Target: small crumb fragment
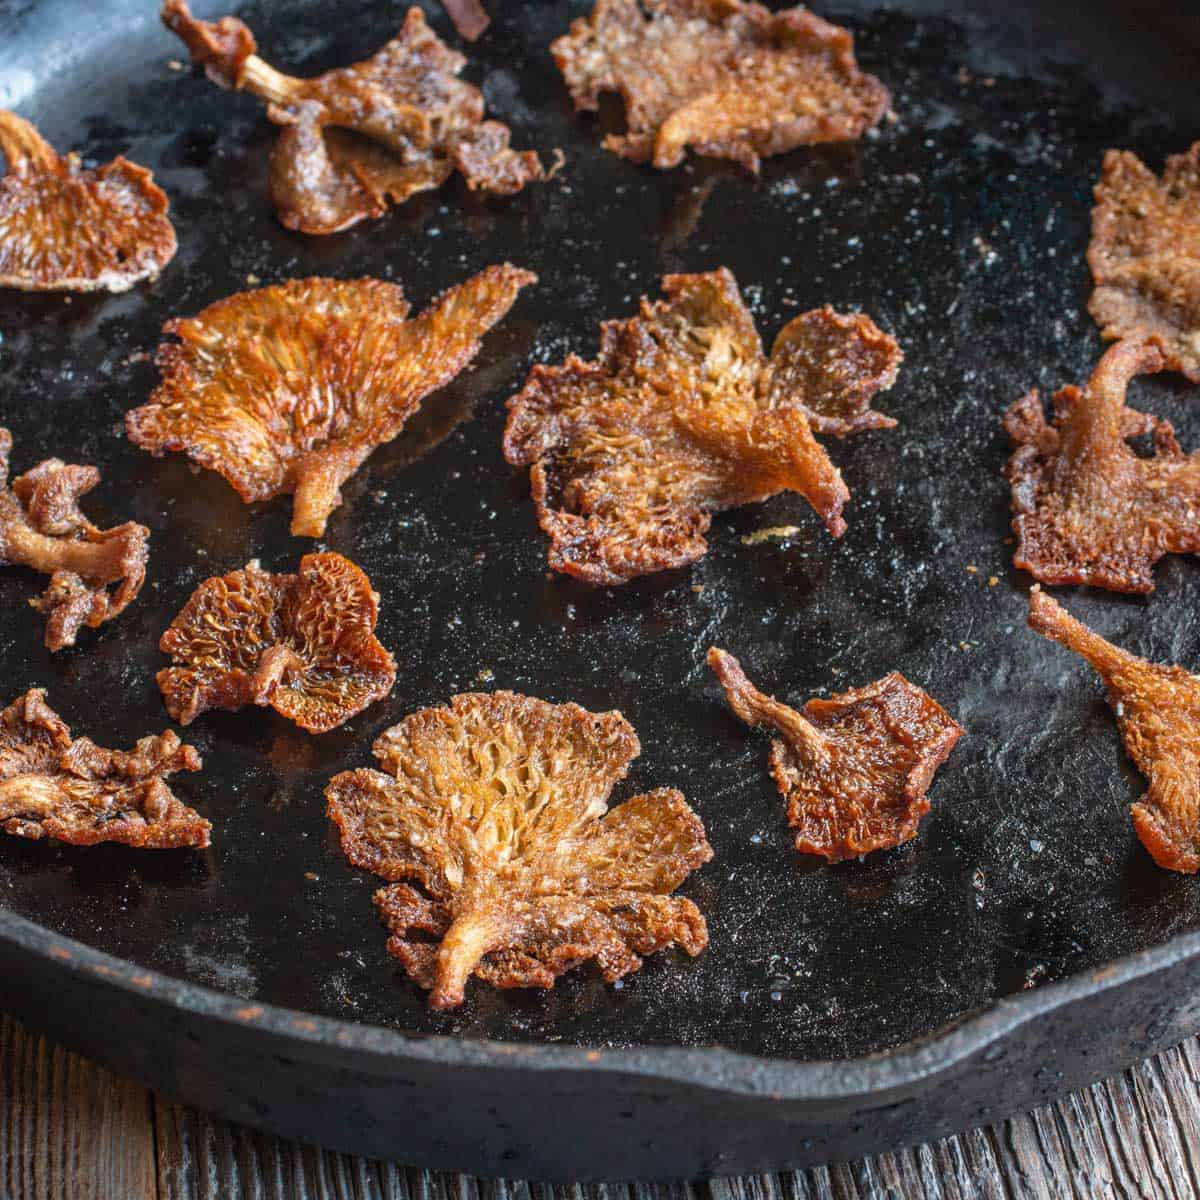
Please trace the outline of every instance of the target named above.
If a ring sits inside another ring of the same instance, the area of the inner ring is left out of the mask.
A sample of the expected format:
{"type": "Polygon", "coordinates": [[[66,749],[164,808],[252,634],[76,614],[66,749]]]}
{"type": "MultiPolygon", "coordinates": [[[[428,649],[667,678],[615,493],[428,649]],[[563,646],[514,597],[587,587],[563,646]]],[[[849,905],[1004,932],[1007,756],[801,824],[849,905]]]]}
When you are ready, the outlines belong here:
{"type": "Polygon", "coordinates": [[[252,273],[248,273],[245,278],[246,284],[252,286],[258,285],[261,281],[260,277],[256,274],[252,273]]]}
{"type": "Polygon", "coordinates": [[[996,575],[989,575],[987,582],[989,587],[996,587],[1000,581],[996,575]]]}
{"type": "Polygon", "coordinates": [[[319,875],[311,871],[304,872],[304,877],[307,881],[314,882],[319,880],[319,875]]]}
{"type": "Polygon", "coordinates": [[[967,573],[972,574],[978,574],[978,568],[975,564],[971,564],[966,566],[967,573]]]}
{"type": "Polygon", "coordinates": [[[493,670],[489,668],[483,668],[477,673],[476,680],[479,684],[488,684],[493,682],[495,678],[493,670]]]}
{"type": "Polygon", "coordinates": [[[741,538],[742,545],[754,545],[774,539],[785,539],[793,537],[801,532],[800,527],[793,525],[776,526],[760,528],[741,538]]]}
{"type": "Polygon", "coordinates": [[[566,159],[563,150],[559,147],[555,147],[553,151],[553,160],[551,165],[545,174],[544,178],[547,183],[559,174],[565,165],[566,159]]]}
{"type": "Polygon", "coordinates": [[[183,71],[185,68],[183,63],[176,59],[169,59],[166,64],[167,68],[172,71],[179,72],[183,71]]]}

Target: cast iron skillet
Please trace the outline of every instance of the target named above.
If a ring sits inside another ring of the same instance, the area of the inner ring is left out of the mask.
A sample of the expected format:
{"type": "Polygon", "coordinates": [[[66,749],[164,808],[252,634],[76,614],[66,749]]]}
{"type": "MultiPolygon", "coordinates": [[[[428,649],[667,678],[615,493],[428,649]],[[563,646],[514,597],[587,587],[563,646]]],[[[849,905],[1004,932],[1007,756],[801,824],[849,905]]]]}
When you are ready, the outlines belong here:
{"type": "MultiPolygon", "coordinates": [[[[1148,1054],[1200,1025],[1200,885],[1155,868],[1131,834],[1126,808],[1144,786],[1125,758],[1096,681],[1079,662],[1024,629],[1028,579],[1011,570],[1000,411],[1025,388],[1083,380],[1102,347],[1086,312],[1089,191],[1107,146],[1132,147],[1155,165],[1200,135],[1200,96],[1192,84],[1200,24],[1152,5],[1097,5],[1078,29],[1072,5],[840,0],[821,11],[856,30],[861,60],[893,88],[898,118],[858,146],[800,151],[769,162],[760,181],[705,162],[666,174],[631,166],[600,149],[601,121],[575,118],[545,47],[586,3],[491,3],[496,26],[471,52],[471,72],[519,144],[566,151],[565,172],[509,202],[478,202],[455,185],[336,238],[306,239],[281,230],[264,198],[264,157],[274,133],[252,98],[228,95],[169,62],[184,56],[144,0],[96,0],[84,22],[71,0],[0,1],[0,100],[34,119],[55,143],[101,159],[120,151],[151,167],[171,196],[182,249],[158,283],[115,298],[0,297],[2,417],[15,433],[18,471],[49,454],[101,465],[105,478],[89,509],[106,523],[133,518],[153,528],[151,582],[127,614],[58,657],[42,651],[31,574],[0,571],[0,642],[8,699],[37,684],[78,731],[115,746],[168,725],[153,680],[158,635],[199,581],[258,556],[269,569],[291,569],[308,544],[287,536],[288,501],[246,509],[220,477],[142,454],[123,440],[120,417],[149,393],[159,326],[261,278],[371,274],[402,281],[416,305],[488,263],[509,259],[541,274],[468,372],[353,479],[324,541],[363,565],[384,597],[381,636],[402,664],[394,694],[333,735],[312,739],[270,712],[207,715],[189,729],[206,769],[178,785],[215,823],[212,852],[154,854],[0,841],[0,1004],[70,1045],[185,1100],[304,1138],[427,1165],[528,1176],[659,1177],[783,1167],[925,1137],[998,1117],[1148,1054]],[[663,954],[616,989],[581,970],[547,994],[473,990],[458,1013],[433,1015],[386,953],[369,901],[376,881],[344,864],[325,821],[322,786],[337,769],[368,763],[373,736],[406,713],[459,691],[500,686],[627,714],[646,748],[626,789],[678,785],[705,819],[717,858],[684,887],[709,915],[712,947],[695,961],[663,954]],[[830,446],[853,493],[846,538],[832,542],[800,499],[786,496],[718,519],[703,563],[618,590],[592,590],[548,574],[525,483],[499,457],[504,402],[534,362],[594,351],[599,319],[626,313],[667,271],[733,268],[768,339],[794,313],[824,302],[868,311],[906,347],[907,365],[885,405],[902,426],[830,446]],[[793,700],[900,671],[929,688],[969,730],[934,786],[934,812],[908,847],[830,869],[796,857],[765,765],[767,746],[729,716],[702,661],[712,643],[736,652],[759,684],[793,700]],[[785,540],[743,544],[756,528],[796,525],[785,540]]],[[[270,61],[311,73],[370,53],[401,23],[404,3],[364,3],[348,21],[331,5],[300,1],[242,8],[270,61]]],[[[1068,606],[1103,633],[1159,660],[1197,661],[1195,563],[1165,562],[1150,600],[1072,592],[1068,606]]],[[[1136,384],[1133,401],[1173,419],[1187,447],[1200,441],[1194,391],[1164,377],[1136,384]]]]}

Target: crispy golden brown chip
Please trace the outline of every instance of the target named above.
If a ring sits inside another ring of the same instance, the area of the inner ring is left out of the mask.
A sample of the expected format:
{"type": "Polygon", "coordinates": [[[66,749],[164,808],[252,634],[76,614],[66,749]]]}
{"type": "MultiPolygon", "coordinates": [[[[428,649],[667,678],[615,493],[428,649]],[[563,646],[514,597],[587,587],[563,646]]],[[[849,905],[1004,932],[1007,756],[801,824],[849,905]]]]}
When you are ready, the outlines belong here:
{"type": "Polygon", "coordinates": [[[578,110],[597,110],[602,92],[619,92],[625,106],[627,133],[606,137],[605,146],[619,155],[664,169],[680,164],[688,147],[702,155],[732,159],[757,172],[760,156],[779,154],[801,145],[857,139],[880,120],[891,100],[882,83],[858,69],[850,33],[799,7],[773,14],[761,5],[740,0],[598,0],[589,19],[578,19],[551,48],[578,110]]]}
{"type": "Polygon", "coordinates": [[[676,943],[695,956],[708,944],[705,920],[692,901],[670,895],[697,868],[713,857],[701,822],[678,791],[660,788],[607,809],[608,795],[641,750],[633,729],[619,712],[593,714],[573,704],[556,705],[507,692],[455,695],[449,706],[418,711],[383,734],[373,748],[385,772],[361,769],[337,775],[326,790],[330,818],[338,825],[346,858],[393,883],[376,894],[376,904],[391,933],[388,948],[438,1009],[459,1005],[471,974],[499,987],[552,987],[557,976],[593,958],[609,982],[639,968],[643,956],[676,943]]]}
{"type": "Polygon", "coordinates": [[[174,795],[164,780],[177,771],[198,771],[202,764],[198,753],[169,730],[159,736],[140,739],[132,752],[106,751],[86,738],[72,739],[69,728],[46,703],[43,689],[31,689],[0,714],[0,830],[29,840],[50,836],[81,847],[110,841],[140,848],[208,847],[212,825],[174,795]]]}
{"type": "Polygon", "coordinates": [[[459,34],[468,41],[476,41],[490,25],[490,19],[480,0],[442,0],[443,6],[447,11],[459,34]]]}
{"type": "Polygon", "coordinates": [[[162,21],[185,42],[193,58],[219,86],[248,91],[267,102],[269,119],[284,127],[270,161],[270,193],[283,225],[311,234],[329,234],[385,212],[389,203],[400,204],[417,192],[439,187],[457,169],[471,189],[511,195],[543,175],[536,152],[511,150],[507,125],[485,120],[481,90],[457,78],[467,59],[444,45],[426,23],[420,8],[410,8],[400,33],[368,60],[306,80],[281,74],[255,54],[256,43],[249,29],[232,16],[212,24],[193,19],[185,0],[165,0],[162,21]]]}
{"type": "Polygon", "coordinates": [[[374,636],[379,601],[363,571],[336,552],[303,556],[298,574],[269,574],[254,560],[242,570],[209,579],[200,585],[163,635],[159,648],[177,664],[158,673],[157,680],[171,718],[185,725],[210,708],[237,709],[249,704],[271,707],[311,733],[328,732],[389,693],[396,676],[396,661],[374,636]]]}
{"type": "Polygon", "coordinates": [[[1157,664],[1115,647],[1070,615],[1055,600],[1035,585],[1030,596],[1029,626],[1042,635],[1060,643],[1086,659],[1103,678],[1125,747],[1150,785],[1147,794],[1130,808],[1135,832],[1160,867],[1190,874],[1200,870],[1200,679],[1178,666],[1157,664]]]}
{"type": "Polygon", "coordinates": [[[895,671],[870,685],[825,699],[809,699],[801,713],[756,690],[747,679],[736,657],[711,647],[707,661],[721,683],[731,708],[747,725],[768,725],[781,735],[773,744],[769,763],[780,792],[786,798],[788,822],[795,831],[796,849],[836,862],[902,844],[915,836],[920,820],[931,809],[927,792],[938,769],[965,731],[928,694],[895,671]]]}
{"type": "Polygon", "coordinates": [[[1127,388],[1132,377],[1161,370],[1165,364],[1160,342],[1133,340],[1118,342],[1102,358],[1085,389],[1067,385],[1056,394],[1053,425],[1046,422],[1038,391],[1032,391],[1009,409],[1003,423],[1016,448],[1006,469],[1012,485],[1013,527],[1019,540],[1013,562],[1047,584],[1087,584],[1121,592],[1153,592],[1153,566],[1164,554],[1200,552],[1200,455],[1183,455],[1169,423],[1124,407],[1127,388]],[[1151,433],[1154,439],[1154,457],[1137,457],[1125,439],[1151,433]]]}
{"type": "Polygon", "coordinates": [[[1096,285],[1088,308],[1109,339],[1158,334],[1162,339],[1168,367],[1200,383],[1200,140],[1186,153],[1168,158],[1161,182],[1132,152],[1110,150],[1105,156],[1102,179],[1096,186],[1088,260],[1096,285]]]}
{"type": "Polygon", "coordinates": [[[340,487],[378,445],[394,439],[425,396],[451,381],[477,354],[482,336],[508,312],[521,288],[537,280],[533,274],[505,265],[491,267],[444,294],[418,317],[408,320],[409,306],[399,286],[375,280],[306,279],[235,295],[209,306],[196,317],[169,321],[163,329],[180,340],[160,346],[157,359],[164,378],[147,404],[126,414],[130,440],[150,452],[184,451],[205,467],[219,471],[248,503],[294,492],[293,535],[321,537],[329,514],[341,503],[340,487]]]}
{"type": "Polygon", "coordinates": [[[132,522],[103,531],[91,523],[78,507],[78,499],[99,484],[100,476],[96,467],[65,464],[57,458],[47,460],[8,483],[9,458],[13,440],[8,430],[0,428],[0,565],[21,565],[52,576],[46,592],[30,604],[48,617],[44,642],[52,652],[74,644],[79,630],[84,624],[94,628],[120,614],[137,596],[144,582],[148,553],[149,529],[132,522]]]}
{"type": "Polygon", "coordinates": [[[170,202],[153,182],[151,172],[120,156],[94,170],[84,168],[76,155],[59,156],[28,121],[0,108],[0,153],[7,162],[7,172],[0,180],[0,286],[35,291],[126,291],[138,282],[157,275],[176,253],[176,235],[167,215],[170,202]]]}
{"type": "Polygon", "coordinates": [[[870,396],[893,381],[901,356],[898,345],[864,316],[840,317],[827,308],[799,316],[780,333],[769,361],[731,273],[724,268],[705,274],[668,276],[662,281],[667,300],[652,304],[643,298],[639,317],[603,323],[600,358],[585,363],[573,355],[560,367],[535,366],[522,392],[511,399],[503,449],[510,464],[531,467],[532,492],[541,526],[552,539],[548,560],[553,568],[594,583],[621,584],[638,575],[687,564],[706,553],[705,534],[714,512],[764,499],[780,491],[795,490],[808,499],[834,537],[845,531],[842,509],[849,495],[840,475],[813,436],[809,417],[829,432],[844,433],[892,422],[869,409],[870,396]]]}

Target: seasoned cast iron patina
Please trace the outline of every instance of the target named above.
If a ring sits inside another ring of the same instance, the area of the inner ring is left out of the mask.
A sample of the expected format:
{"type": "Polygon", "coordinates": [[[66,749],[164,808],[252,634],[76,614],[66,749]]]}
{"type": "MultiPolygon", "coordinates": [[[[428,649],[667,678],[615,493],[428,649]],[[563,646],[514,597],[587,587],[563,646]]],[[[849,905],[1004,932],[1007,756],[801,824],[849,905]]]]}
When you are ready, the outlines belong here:
{"type": "MultiPolygon", "coordinates": [[[[211,851],[154,853],[0,840],[0,1005],[87,1053],[180,1097],[289,1134],[422,1164],[521,1176],[652,1177],[771,1168],[842,1156],[996,1118],[1148,1054],[1200,1026],[1200,883],[1156,868],[1132,833],[1127,806],[1143,789],[1092,674],[1024,627],[1030,578],[1012,568],[1002,411],[1027,389],[1086,379],[1103,346],[1087,311],[1090,192],[1108,147],[1131,148],[1155,170],[1200,134],[1200,97],[1192,83],[1200,20],[1176,5],[1098,3],[1080,28],[1075,5],[949,0],[833,0],[818,11],[856,31],[860,63],[893,90],[896,116],[859,144],[801,150],[765,162],[761,179],[700,160],[668,173],[629,164],[601,148],[620,113],[576,117],[547,46],[588,3],[498,3],[466,71],[520,144],[567,156],[562,173],[506,201],[472,196],[457,182],[334,237],[306,238],[281,228],[264,192],[272,128],[257,102],[194,78],[148,0],[102,0],[81,23],[73,0],[0,0],[0,100],[94,161],[122,153],[151,168],[170,197],[181,248],[158,282],[116,297],[0,295],[0,415],[28,456],[98,464],[104,479],[88,506],[98,525],[132,518],[152,530],[149,580],[128,611],[53,657],[26,602],[38,580],[18,568],[0,571],[0,652],[9,700],[43,685],[75,732],[115,746],[163,725],[157,639],[199,581],[259,558],[265,570],[292,570],[302,553],[328,548],[359,562],[383,597],[378,635],[399,660],[394,692],[333,733],[313,738],[273,712],[207,713],[187,729],[206,766],[176,787],[214,825],[211,851]],[[680,889],[707,914],[712,944],[697,958],[661,953],[617,988],[582,969],[551,992],[496,992],[473,981],[460,1010],[433,1013],[388,954],[369,899],[377,881],[343,862],[321,793],[335,772],[370,765],[371,740],[409,711],[493,686],[627,716],[644,748],[615,803],[651,786],[678,787],[703,819],[716,857],[680,889]],[[822,304],[865,311],[902,344],[906,361],[884,407],[900,426],[826,442],[850,489],[846,536],[834,541],[795,494],[716,517],[701,563],[608,590],[549,575],[525,477],[501,460],[504,405],[534,363],[595,354],[598,321],[628,315],[665,273],[732,268],[767,342],[793,315],[822,304]],[[466,371],[352,477],[321,541],[290,538],[288,499],[246,508],[220,476],[139,451],[123,437],[123,414],[149,397],[161,324],[251,285],[311,275],[374,276],[402,283],[415,308],[486,265],[504,260],[539,273],[466,371]],[[797,856],[756,735],[729,714],[703,653],[723,645],[788,703],[862,685],[895,669],[936,696],[968,732],[936,778],[919,836],[899,849],[831,867],[797,856]]],[[[1157,661],[1200,664],[1196,560],[1161,562],[1151,598],[1070,592],[1069,609],[1106,638],[1157,661]]],[[[335,23],[326,4],[300,1],[239,8],[271,60],[306,75],[362,58],[399,27],[406,5],[380,0],[335,23]]],[[[1200,444],[1200,397],[1177,375],[1136,380],[1129,401],[1173,421],[1185,450],[1200,444]]],[[[427,4],[429,20],[458,45],[440,5],[427,4]]]]}

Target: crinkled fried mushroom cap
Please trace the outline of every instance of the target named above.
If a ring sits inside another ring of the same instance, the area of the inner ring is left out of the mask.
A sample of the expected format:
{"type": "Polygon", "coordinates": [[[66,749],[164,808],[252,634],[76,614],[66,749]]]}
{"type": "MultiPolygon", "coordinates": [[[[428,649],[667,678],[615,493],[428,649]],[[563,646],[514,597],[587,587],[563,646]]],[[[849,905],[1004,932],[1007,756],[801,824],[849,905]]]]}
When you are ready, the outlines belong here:
{"type": "Polygon", "coordinates": [[[139,848],[162,849],[185,847],[206,848],[210,843],[211,824],[182,803],[171,791],[164,779],[178,771],[198,771],[202,764],[198,753],[170,731],[139,740],[133,752],[106,751],[86,738],[72,739],[67,724],[45,703],[45,691],[33,688],[0,714],[0,829],[19,837],[37,839],[48,836],[82,847],[111,841],[139,848]]]}
{"type": "Polygon", "coordinates": [[[335,776],[325,793],[348,860],[392,882],[374,900],[392,935],[387,946],[437,1009],[460,1005],[471,974],[499,987],[552,987],[557,976],[593,958],[608,982],[638,969],[644,956],[676,943],[695,956],[708,944],[705,920],[692,901],[670,895],[690,873],[713,857],[700,820],[677,790],[660,788],[607,809],[608,795],[641,750],[634,731],[619,712],[593,714],[573,704],[556,705],[507,692],[455,695],[449,706],[419,711],[384,733],[373,748],[385,772],[358,769],[335,776]]]}
{"type": "Polygon", "coordinates": [[[7,161],[7,172],[0,180],[0,286],[31,290],[124,292],[140,281],[157,275],[176,253],[176,235],[167,216],[169,202],[163,191],[153,183],[151,172],[119,156],[96,170],[85,169],[75,154],[60,158],[31,124],[10,111],[0,110],[0,153],[7,161]]]}
{"type": "Polygon", "coordinates": [[[1102,358],[1085,389],[1067,386],[1054,395],[1054,423],[1047,424],[1038,392],[1034,390],[1010,407],[1003,423],[1016,448],[1006,470],[1012,486],[1013,527],[1019,541],[1013,562],[1046,584],[1085,584],[1122,592],[1148,593],[1154,590],[1153,567],[1164,554],[1200,552],[1200,454],[1183,455],[1169,423],[1125,407],[1127,385],[1137,374],[1159,372],[1165,364],[1160,341],[1132,339],[1116,343],[1102,358]],[[1154,457],[1140,458],[1127,444],[1126,438],[1153,433],[1154,457]]]}
{"type": "Polygon", "coordinates": [[[890,104],[890,93],[877,79],[858,69],[850,33],[799,7],[773,14],[761,5],[740,0],[598,0],[590,18],[577,20],[551,48],[578,110],[596,111],[602,92],[619,92],[625,104],[627,134],[606,137],[605,146],[619,155],[665,169],[679,164],[689,146],[701,155],[730,158],[757,172],[760,156],[779,154],[801,145],[857,139],[878,122],[890,104]]]}
{"type": "Polygon", "coordinates": [[[48,617],[44,642],[52,652],[74,644],[79,630],[84,624],[94,628],[120,614],[137,596],[144,582],[148,553],[149,530],[131,521],[108,530],[97,529],[78,508],[78,499],[101,481],[97,468],[66,464],[54,457],[7,483],[12,437],[7,429],[0,428],[0,564],[27,566],[51,577],[47,590],[30,604],[48,617]]]}
{"type": "Polygon", "coordinates": [[[945,761],[964,731],[928,694],[895,671],[870,685],[825,699],[809,699],[801,713],[756,690],[747,679],[736,657],[711,647],[707,661],[721,683],[732,710],[746,724],[770,726],[781,735],[772,745],[770,765],[780,792],[787,800],[787,814],[798,850],[836,862],[902,844],[915,836],[920,820],[931,809],[927,792],[938,767],[945,761]]]}
{"type": "Polygon", "coordinates": [[[399,286],[375,280],[305,279],[238,294],[209,306],[196,317],[169,321],[163,330],[179,339],[160,347],[156,359],[164,377],[148,404],[126,414],[129,438],[149,452],[183,451],[200,464],[223,474],[247,504],[294,492],[293,535],[321,537],[329,514],[341,503],[340,488],[375,448],[397,436],[425,396],[450,382],[478,353],[482,336],[507,314],[521,288],[537,280],[535,275],[506,264],[489,268],[442,295],[418,317],[408,320],[409,306],[399,286]]]}
{"type": "Polygon", "coordinates": [[[161,638],[160,647],[177,664],[158,673],[157,680],[171,718],[185,725],[210,708],[237,709],[247,704],[268,705],[309,732],[322,733],[335,728],[390,692],[396,676],[396,661],[374,636],[379,601],[363,571],[336,552],[304,556],[297,574],[272,574],[262,571],[257,562],[222,577],[213,577],[201,584],[161,638]]]}
{"type": "Polygon", "coordinates": [[[1180,371],[1200,384],[1200,140],[1186,154],[1169,157],[1161,182],[1133,153],[1111,150],[1105,156],[1102,179],[1096,186],[1088,260],[1096,286],[1088,308],[1105,336],[1112,339],[1160,334],[1169,369],[1180,371]]]}
{"type": "Polygon", "coordinates": [[[703,556],[712,513],[793,489],[808,499],[834,537],[845,531],[842,509],[849,495],[840,475],[813,436],[810,424],[837,435],[895,423],[869,408],[870,397],[893,382],[902,356],[896,343],[864,316],[841,317],[828,307],[799,316],[780,332],[768,361],[732,274],[724,268],[706,274],[666,276],[662,285],[668,299],[655,304],[643,299],[639,317],[603,323],[600,358],[589,363],[572,356],[560,367],[535,366],[523,390],[510,400],[503,452],[511,465],[530,466],[532,491],[542,529],[551,536],[550,567],[596,584],[621,584],[638,575],[687,564],[703,556]]]}
{"type": "Polygon", "coordinates": [[[418,192],[440,186],[458,169],[471,189],[511,195],[543,175],[536,152],[510,150],[508,126],[484,119],[484,99],[479,89],[457,78],[467,60],[441,43],[416,6],[410,9],[400,33],[368,60],[306,80],[281,74],[254,53],[257,45],[248,27],[230,16],[214,24],[193,19],[184,0],[165,0],[162,21],[186,43],[193,58],[219,86],[248,91],[267,102],[269,119],[284,127],[271,159],[270,192],[283,225],[310,234],[329,234],[385,212],[389,203],[399,204],[418,192]]]}
{"type": "Polygon", "coordinates": [[[1035,585],[1030,596],[1029,624],[1036,632],[1069,648],[1087,660],[1103,678],[1126,749],[1150,784],[1147,794],[1131,808],[1134,830],[1159,867],[1186,873],[1200,871],[1200,679],[1180,667],[1155,664],[1112,645],[1070,615],[1056,601],[1035,585]]]}

